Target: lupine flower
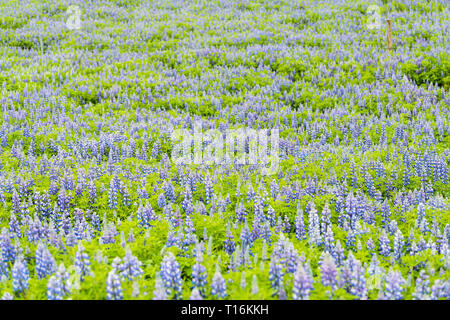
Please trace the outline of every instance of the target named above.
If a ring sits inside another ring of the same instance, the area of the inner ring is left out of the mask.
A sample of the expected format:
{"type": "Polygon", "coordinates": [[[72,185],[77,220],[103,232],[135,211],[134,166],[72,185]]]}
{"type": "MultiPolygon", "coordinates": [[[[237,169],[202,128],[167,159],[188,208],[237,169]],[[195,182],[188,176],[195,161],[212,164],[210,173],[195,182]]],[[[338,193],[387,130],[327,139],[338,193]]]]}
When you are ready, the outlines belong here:
{"type": "Polygon", "coordinates": [[[300,262],[297,267],[297,270],[294,275],[293,292],[293,296],[291,297],[295,300],[307,300],[309,299],[310,291],[313,290],[313,280],[305,271],[302,264],[300,262]]]}
{"type": "Polygon", "coordinates": [[[337,272],[334,260],[329,254],[325,254],[321,267],[321,279],[322,285],[326,286],[330,286],[333,291],[336,288],[337,282],[337,272]]]}
{"type": "Polygon", "coordinates": [[[269,276],[269,280],[271,283],[271,287],[276,290],[278,291],[281,286],[284,286],[284,274],[282,265],[278,260],[276,256],[273,256],[270,265],[269,276]]]}
{"type": "Polygon", "coordinates": [[[70,293],[71,287],[69,280],[69,273],[65,269],[64,264],[60,264],[56,273],[56,274],[50,277],[47,286],[47,298],[50,300],[62,300],[66,295],[70,293]]]}
{"type": "Polygon", "coordinates": [[[229,226],[227,228],[227,232],[226,236],[227,238],[225,241],[225,251],[230,255],[234,252],[235,248],[235,243],[233,240],[234,238],[230,231],[229,226]]]}
{"type": "Polygon", "coordinates": [[[415,289],[413,295],[414,299],[419,300],[425,299],[428,296],[430,296],[431,292],[429,277],[425,272],[424,270],[421,270],[419,276],[416,281],[415,289]]]}
{"type": "Polygon", "coordinates": [[[219,270],[216,270],[216,272],[214,275],[211,285],[211,295],[219,299],[223,299],[226,298],[227,294],[227,288],[225,280],[219,270]]]}
{"type": "Polygon", "coordinates": [[[89,257],[81,243],[79,243],[78,247],[78,251],[76,252],[75,259],[75,269],[76,273],[80,275],[80,280],[83,281],[87,275],[91,275],[92,271],[91,273],[90,262],[89,257]]]}
{"type": "Polygon", "coordinates": [[[16,292],[22,292],[28,289],[29,283],[29,271],[25,261],[24,262],[23,257],[19,256],[16,259],[12,268],[12,272],[11,272],[13,283],[13,290],[16,292]]]}
{"type": "Polygon", "coordinates": [[[174,294],[175,299],[180,299],[182,292],[182,284],[181,273],[179,265],[172,253],[167,254],[162,261],[160,275],[166,290],[166,295],[170,296],[174,294]]]}
{"type": "Polygon", "coordinates": [[[142,266],[142,262],[141,262],[132,254],[131,250],[127,246],[125,255],[123,259],[123,263],[119,266],[119,268],[121,276],[129,280],[132,280],[137,277],[143,274],[144,273],[141,267],[142,266]]]}
{"type": "Polygon", "coordinates": [[[38,278],[43,278],[56,272],[56,264],[55,260],[46,246],[41,243],[39,243],[36,250],[35,259],[36,263],[36,267],[35,267],[38,278]]]}
{"type": "Polygon", "coordinates": [[[120,277],[116,274],[114,269],[109,272],[106,282],[107,299],[110,300],[121,300],[123,299],[123,295],[121,286],[121,282],[120,277]]]}
{"type": "Polygon", "coordinates": [[[399,300],[403,299],[403,294],[405,281],[402,276],[400,272],[396,271],[394,271],[391,269],[387,275],[386,278],[385,290],[384,292],[386,299],[391,300],[399,300]]]}

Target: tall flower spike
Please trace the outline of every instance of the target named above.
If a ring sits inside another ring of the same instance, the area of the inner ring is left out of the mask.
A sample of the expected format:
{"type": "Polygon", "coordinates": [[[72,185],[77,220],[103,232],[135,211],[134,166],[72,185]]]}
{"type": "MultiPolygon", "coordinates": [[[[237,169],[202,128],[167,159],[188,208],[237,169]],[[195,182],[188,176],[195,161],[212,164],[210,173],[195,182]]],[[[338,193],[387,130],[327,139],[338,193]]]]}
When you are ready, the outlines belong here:
{"type": "Polygon", "coordinates": [[[390,270],[386,277],[385,291],[384,292],[386,299],[391,300],[402,300],[403,298],[403,293],[404,289],[403,286],[404,286],[406,282],[399,271],[396,271],[390,270]]]}
{"type": "Polygon", "coordinates": [[[106,282],[107,299],[110,300],[121,300],[123,299],[123,295],[121,286],[121,282],[120,277],[116,274],[114,269],[109,272],[106,282]]]}
{"type": "Polygon", "coordinates": [[[322,285],[326,286],[330,286],[333,290],[336,288],[337,284],[337,272],[334,260],[330,255],[326,253],[323,260],[321,267],[321,279],[322,285]]]}
{"type": "Polygon", "coordinates": [[[80,241],[78,248],[78,250],[75,256],[75,269],[76,273],[80,275],[80,281],[84,281],[85,277],[92,274],[91,273],[90,262],[89,257],[85,250],[83,246],[80,241]]]}
{"type": "Polygon", "coordinates": [[[162,280],[168,296],[174,295],[175,299],[181,299],[182,291],[182,284],[181,273],[179,264],[176,260],[174,255],[170,251],[169,254],[165,256],[162,262],[161,267],[160,275],[162,280]]]}
{"type": "Polygon", "coordinates": [[[13,289],[16,292],[22,292],[28,289],[29,283],[29,271],[25,262],[22,256],[17,256],[11,272],[12,275],[13,289]]]}
{"type": "Polygon", "coordinates": [[[216,272],[213,278],[211,285],[211,295],[217,298],[222,299],[226,298],[227,294],[226,288],[227,289],[225,280],[219,270],[216,270],[216,272]]]}
{"type": "Polygon", "coordinates": [[[293,297],[292,295],[293,300],[308,300],[310,295],[311,290],[313,290],[313,279],[309,275],[304,269],[302,263],[298,263],[297,269],[294,275],[293,292],[293,297]]]}

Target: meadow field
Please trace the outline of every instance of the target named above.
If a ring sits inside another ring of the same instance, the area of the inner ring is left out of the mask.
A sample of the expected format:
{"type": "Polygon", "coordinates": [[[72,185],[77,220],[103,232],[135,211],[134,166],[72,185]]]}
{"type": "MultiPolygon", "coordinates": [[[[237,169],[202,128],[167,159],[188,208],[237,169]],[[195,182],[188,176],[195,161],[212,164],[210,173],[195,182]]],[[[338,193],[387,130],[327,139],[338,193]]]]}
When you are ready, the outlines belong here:
{"type": "Polygon", "coordinates": [[[0,0],[0,298],[7,300],[112,300],[215,299],[364,300],[450,300],[450,5],[448,0],[155,0],[45,0],[0,0]],[[388,20],[392,23],[392,47],[387,43],[388,20]]]}

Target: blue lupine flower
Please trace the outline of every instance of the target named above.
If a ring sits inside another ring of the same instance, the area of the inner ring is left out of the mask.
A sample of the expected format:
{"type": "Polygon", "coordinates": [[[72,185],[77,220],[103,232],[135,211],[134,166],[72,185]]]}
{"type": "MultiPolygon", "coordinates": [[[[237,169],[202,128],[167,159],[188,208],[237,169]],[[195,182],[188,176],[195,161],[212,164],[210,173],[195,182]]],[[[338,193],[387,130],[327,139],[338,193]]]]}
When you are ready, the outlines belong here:
{"type": "Polygon", "coordinates": [[[292,295],[293,300],[309,300],[310,292],[314,289],[313,286],[313,280],[310,276],[304,269],[303,265],[300,262],[294,275],[293,290],[293,297],[292,295]]]}
{"type": "Polygon", "coordinates": [[[380,246],[379,244],[379,250],[381,255],[387,257],[390,255],[391,249],[390,241],[385,231],[384,229],[379,239],[380,246]]]}
{"type": "Polygon", "coordinates": [[[2,254],[2,260],[6,263],[10,262],[14,262],[16,258],[16,251],[11,241],[11,237],[10,234],[6,228],[3,228],[1,233],[0,234],[0,250],[2,254]]]}
{"type": "Polygon", "coordinates": [[[145,274],[144,273],[141,267],[142,266],[142,262],[141,262],[132,254],[131,250],[127,246],[125,255],[123,259],[123,263],[119,266],[119,269],[121,273],[121,276],[129,280],[132,280],[137,277],[143,274],[145,274]]]}
{"type": "Polygon", "coordinates": [[[214,275],[211,285],[211,295],[219,299],[222,299],[226,298],[227,294],[227,288],[225,280],[219,270],[216,270],[216,272],[214,275]]]}
{"type": "Polygon", "coordinates": [[[203,296],[205,292],[205,288],[207,284],[207,272],[205,267],[197,260],[197,261],[192,268],[192,288],[198,288],[198,289],[203,296]]]}
{"type": "Polygon", "coordinates": [[[117,209],[118,199],[118,187],[116,183],[114,178],[110,180],[110,181],[108,193],[108,204],[109,208],[113,209],[117,209]]]}
{"type": "Polygon", "coordinates": [[[419,274],[419,276],[416,281],[415,288],[413,295],[414,299],[417,300],[422,300],[431,295],[431,291],[429,277],[426,273],[425,270],[421,270],[419,274]]]}
{"type": "Polygon", "coordinates": [[[323,286],[330,286],[333,290],[336,288],[337,284],[337,272],[334,260],[330,255],[326,253],[323,259],[323,261],[321,267],[321,281],[323,286]]]}
{"type": "Polygon", "coordinates": [[[104,244],[115,243],[116,239],[114,238],[119,234],[114,223],[111,222],[105,226],[103,233],[102,238],[101,238],[104,244]]]}
{"type": "Polygon", "coordinates": [[[230,255],[234,252],[235,248],[234,236],[232,234],[228,225],[227,230],[225,244],[225,251],[230,255]]]}
{"type": "Polygon", "coordinates": [[[60,264],[56,273],[56,274],[50,277],[47,286],[47,298],[50,300],[62,300],[66,295],[70,294],[71,286],[69,280],[69,273],[65,269],[64,264],[60,264]]]}
{"type": "Polygon", "coordinates": [[[394,246],[393,250],[394,258],[397,260],[395,261],[400,261],[402,255],[402,251],[404,244],[403,236],[400,230],[398,228],[397,230],[394,237],[394,246]]]}
{"type": "Polygon", "coordinates": [[[166,295],[170,296],[174,294],[175,299],[181,299],[182,289],[182,283],[180,267],[173,254],[170,251],[169,254],[165,256],[161,264],[160,275],[166,290],[166,295]]]}
{"type": "Polygon", "coordinates": [[[210,177],[208,173],[205,178],[204,184],[205,186],[205,201],[207,204],[211,203],[212,200],[214,196],[214,191],[212,182],[210,177]]]}
{"type": "Polygon", "coordinates": [[[114,269],[109,272],[106,282],[107,299],[110,300],[122,300],[123,296],[120,277],[116,274],[114,269]]]}
{"type": "Polygon", "coordinates": [[[271,287],[277,291],[278,292],[280,287],[285,285],[284,284],[284,276],[283,267],[276,256],[273,256],[270,264],[269,275],[269,280],[271,283],[271,287]]]}
{"type": "Polygon", "coordinates": [[[295,220],[295,229],[296,239],[301,240],[306,240],[306,234],[304,221],[303,217],[303,213],[299,203],[298,202],[297,209],[297,214],[295,220]]]}
{"type": "Polygon", "coordinates": [[[315,208],[314,202],[310,201],[311,205],[309,215],[308,237],[308,241],[310,245],[315,245],[317,246],[321,244],[320,226],[319,217],[316,209],[315,208]]]}
{"type": "Polygon", "coordinates": [[[164,284],[159,273],[156,274],[155,285],[155,289],[153,293],[154,295],[153,300],[166,300],[167,298],[166,287],[165,289],[164,284]]]}
{"type": "Polygon", "coordinates": [[[13,290],[16,292],[22,292],[28,289],[29,283],[29,271],[25,261],[24,261],[22,256],[17,256],[12,269],[11,276],[12,274],[13,286],[13,290]]]}
{"type": "Polygon", "coordinates": [[[384,294],[387,300],[402,300],[403,298],[403,293],[404,289],[403,286],[404,286],[406,282],[399,271],[394,271],[391,269],[387,275],[386,278],[385,289],[384,294]]]}
{"type": "Polygon", "coordinates": [[[236,207],[236,221],[239,222],[246,222],[246,213],[244,205],[242,201],[242,199],[236,207]]]}
{"type": "Polygon", "coordinates": [[[87,275],[91,275],[92,271],[91,273],[90,262],[89,257],[85,250],[83,246],[80,241],[78,247],[78,251],[76,252],[75,259],[75,269],[76,273],[80,275],[80,280],[83,281],[87,275]]]}
{"type": "Polygon", "coordinates": [[[43,278],[56,272],[56,264],[55,260],[48,249],[43,243],[39,243],[36,250],[35,257],[36,265],[35,267],[38,278],[43,278]]]}

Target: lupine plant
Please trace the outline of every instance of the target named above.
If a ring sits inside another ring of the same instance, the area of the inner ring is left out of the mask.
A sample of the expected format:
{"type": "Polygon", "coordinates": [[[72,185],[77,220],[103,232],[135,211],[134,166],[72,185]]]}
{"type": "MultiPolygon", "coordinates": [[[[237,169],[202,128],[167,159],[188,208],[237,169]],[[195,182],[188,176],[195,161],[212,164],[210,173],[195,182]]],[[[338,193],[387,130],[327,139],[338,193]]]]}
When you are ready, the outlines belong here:
{"type": "Polygon", "coordinates": [[[70,11],[67,0],[44,1],[2,1],[0,7],[0,299],[296,299],[450,299],[450,183],[450,8],[447,0],[378,0],[188,1],[79,1],[70,11]],[[386,48],[386,19],[393,20],[393,50],[386,48]]]}

